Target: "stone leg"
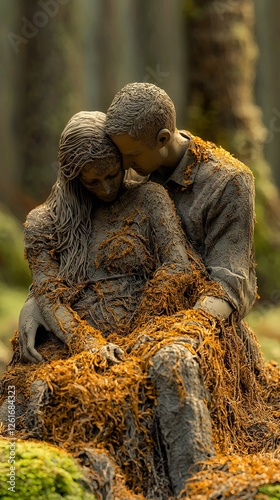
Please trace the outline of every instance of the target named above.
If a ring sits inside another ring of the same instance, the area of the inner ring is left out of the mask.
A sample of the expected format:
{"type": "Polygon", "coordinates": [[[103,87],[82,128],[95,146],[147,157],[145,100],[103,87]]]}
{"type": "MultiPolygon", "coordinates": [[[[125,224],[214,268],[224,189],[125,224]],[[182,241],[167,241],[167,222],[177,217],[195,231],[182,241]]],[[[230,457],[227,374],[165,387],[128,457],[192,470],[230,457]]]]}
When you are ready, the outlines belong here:
{"type": "Polygon", "coordinates": [[[205,400],[209,397],[204,386],[199,366],[195,356],[183,345],[174,343],[163,347],[152,357],[149,374],[157,390],[157,405],[156,410],[161,433],[166,451],[169,475],[175,495],[179,495],[185,484],[185,480],[200,468],[198,462],[206,459],[215,454],[212,442],[212,430],[210,416],[205,400]]]}

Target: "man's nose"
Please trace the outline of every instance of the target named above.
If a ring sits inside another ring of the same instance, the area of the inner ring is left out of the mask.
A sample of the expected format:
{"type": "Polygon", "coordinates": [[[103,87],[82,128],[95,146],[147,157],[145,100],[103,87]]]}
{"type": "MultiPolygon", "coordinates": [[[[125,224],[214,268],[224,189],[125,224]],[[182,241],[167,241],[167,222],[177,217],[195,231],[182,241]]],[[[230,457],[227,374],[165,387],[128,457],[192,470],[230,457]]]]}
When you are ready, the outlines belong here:
{"type": "Polygon", "coordinates": [[[124,170],[128,170],[129,168],[133,167],[133,163],[134,164],[132,159],[131,156],[127,155],[128,156],[123,155],[122,158],[122,163],[124,170]]]}

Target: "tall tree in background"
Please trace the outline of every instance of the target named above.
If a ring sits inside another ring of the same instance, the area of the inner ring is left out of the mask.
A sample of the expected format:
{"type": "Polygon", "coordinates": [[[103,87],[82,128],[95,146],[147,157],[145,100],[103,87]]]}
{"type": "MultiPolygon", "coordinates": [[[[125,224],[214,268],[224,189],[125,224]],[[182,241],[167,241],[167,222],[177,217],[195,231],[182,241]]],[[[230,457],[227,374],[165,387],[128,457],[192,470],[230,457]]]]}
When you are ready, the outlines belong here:
{"type": "Polygon", "coordinates": [[[188,16],[188,26],[190,53],[190,85],[189,120],[193,131],[204,138],[211,140],[231,151],[242,161],[251,167],[256,178],[257,219],[256,232],[256,257],[259,264],[258,271],[260,294],[272,300],[276,297],[275,292],[280,289],[280,278],[277,272],[273,273],[273,266],[279,270],[280,260],[279,250],[280,246],[280,207],[279,194],[272,181],[270,168],[264,159],[263,146],[267,133],[262,122],[260,110],[255,103],[254,96],[255,70],[257,50],[254,38],[254,23],[255,19],[254,0],[195,0],[185,3],[188,16]]]}
{"type": "Polygon", "coordinates": [[[147,2],[147,7],[143,9],[143,1],[139,0],[134,0],[134,30],[137,50],[142,60],[142,73],[140,77],[140,81],[147,81],[155,84],[165,89],[167,93],[171,96],[176,108],[178,123],[184,127],[186,118],[185,113],[187,98],[186,87],[187,89],[186,80],[187,76],[186,71],[186,34],[184,28],[184,20],[182,14],[182,3],[166,0],[147,2]]]}
{"type": "Polygon", "coordinates": [[[2,63],[2,70],[0,73],[0,107],[1,111],[0,128],[1,173],[0,192],[0,197],[1,203],[9,204],[16,174],[17,155],[16,152],[16,138],[14,132],[14,110],[16,85],[12,83],[17,81],[17,89],[19,85],[19,81],[16,77],[16,56],[12,46],[9,41],[8,36],[15,23],[15,10],[12,4],[7,2],[0,2],[0,33],[1,37],[0,52],[0,59],[2,63]]]}
{"type": "Polygon", "coordinates": [[[91,83],[88,89],[90,108],[106,111],[115,93],[128,82],[139,81],[147,81],[163,87],[172,97],[178,110],[179,119],[183,122],[185,115],[186,98],[185,51],[186,44],[181,2],[169,0],[152,1],[143,3],[143,0],[95,0],[85,3],[85,0],[80,0],[80,4],[86,13],[86,17],[84,25],[88,31],[86,43],[87,61],[87,78],[91,83]]]}
{"type": "Polygon", "coordinates": [[[280,10],[280,4],[279,0],[271,0],[268,2],[261,0],[255,0],[256,18],[256,34],[258,39],[259,53],[257,68],[256,93],[258,101],[262,107],[263,111],[263,118],[268,130],[268,134],[265,141],[265,155],[273,170],[274,178],[280,188],[280,171],[279,167],[280,147],[280,94],[279,90],[280,72],[280,67],[279,63],[280,57],[280,32],[279,28],[280,10]]]}
{"type": "Polygon", "coordinates": [[[15,121],[18,134],[18,159],[19,163],[18,180],[20,189],[24,194],[23,203],[16,215],[24,217],[28,210],[45,199],[56,177],[57,159],[57,151],[59,136],[68,118],[76,111],[82,109],[83,99],[83,82],[81,78],[82,73],[79,69],[79,59],[77,55],[76,43],[79,32],[76,27],[74,4],[62,5],[57,1],[51,3],[45,2],[40,4],[31,0],[20,0],[20,9],[18,13],[18,32],[23,39],[18,43],[16,56],[18,64],[17,72],[20,83],[18,92],[15,91],[17,102],[15,121]],[[79,79],[75,78],[78,71],[79,79]]]}

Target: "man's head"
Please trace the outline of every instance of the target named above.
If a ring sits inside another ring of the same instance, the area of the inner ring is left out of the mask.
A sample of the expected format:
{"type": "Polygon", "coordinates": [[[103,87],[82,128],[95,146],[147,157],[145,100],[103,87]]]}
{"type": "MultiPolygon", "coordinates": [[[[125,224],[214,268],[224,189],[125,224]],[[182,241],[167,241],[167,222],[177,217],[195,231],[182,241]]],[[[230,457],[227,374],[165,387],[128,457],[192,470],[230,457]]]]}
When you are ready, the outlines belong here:
{"type": "Polygon", "coordinates": [[[143,175],[147,175],[161,166],[167,154],[165,147],[174,133],[176,128],[176,114],[174,104],[164,90],[152,84],[146,83],[132,83],[127,85],[117,93],[110,106],[107,112],[106,125],[106,131],[113,141],[118,147],[123,156],[124,168],[132,167],[139,173],[143,175]]]}

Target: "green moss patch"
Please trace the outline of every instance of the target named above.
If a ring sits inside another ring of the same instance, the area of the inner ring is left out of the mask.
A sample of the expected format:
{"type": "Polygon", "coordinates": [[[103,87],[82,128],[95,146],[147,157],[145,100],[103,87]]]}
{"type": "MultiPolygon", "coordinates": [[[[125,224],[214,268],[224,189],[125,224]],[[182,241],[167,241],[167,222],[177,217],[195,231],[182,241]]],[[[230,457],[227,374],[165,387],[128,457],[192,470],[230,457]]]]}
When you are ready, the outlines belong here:
{"type": "Polygon", "coordinates": [[[62,498],[66,500],[95,500],[94,495],[90,493],[89,486],[81,468],[73,458],[58,448],[45,443],[26,441],[11,441],[0,439],[0,499],[5,500],[10,498],[24,500],[58,500],[62,498]]]}

